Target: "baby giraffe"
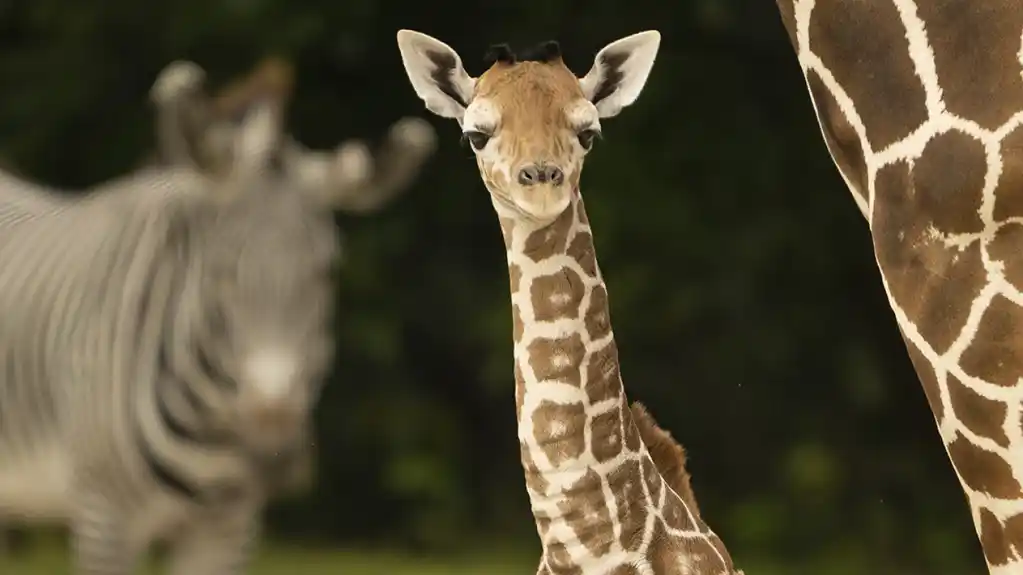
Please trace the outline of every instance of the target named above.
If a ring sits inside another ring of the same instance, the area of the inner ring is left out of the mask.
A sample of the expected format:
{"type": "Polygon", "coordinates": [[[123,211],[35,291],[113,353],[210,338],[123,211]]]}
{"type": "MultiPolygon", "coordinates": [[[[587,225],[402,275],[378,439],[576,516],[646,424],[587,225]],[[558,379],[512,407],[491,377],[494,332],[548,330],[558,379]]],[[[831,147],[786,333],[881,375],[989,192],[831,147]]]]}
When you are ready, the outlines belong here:
{"type": "Polygon", "coordinates": [[[527,54],[515,55],[507,45],[494,46],[487,58],[488,69],[477,79],[468,75],[458,54],[449,45],[421,33],[402,29],[396,35],[403,63],[415,91],[433,113],[456,120],[475,153],[481,177],[490,193],[505,240],[511,288],[518,433],[528,493],[544,551],[537,575],[687,575],[738,574],[722,542],[701,519],[689,486],[681,448],[638,404],[629,408],[623,389],[616,346],[611,328],[607,292],[598,267],[591,230],[578,187],[584,159],[601,132],[600,119],[613,117],[637,99],[651,70],[659,47],[660,33],[651,30],[620,39],[599,51],[589,72],[579,79],[563,63],[557,42],[546,42],[527,54]]]}

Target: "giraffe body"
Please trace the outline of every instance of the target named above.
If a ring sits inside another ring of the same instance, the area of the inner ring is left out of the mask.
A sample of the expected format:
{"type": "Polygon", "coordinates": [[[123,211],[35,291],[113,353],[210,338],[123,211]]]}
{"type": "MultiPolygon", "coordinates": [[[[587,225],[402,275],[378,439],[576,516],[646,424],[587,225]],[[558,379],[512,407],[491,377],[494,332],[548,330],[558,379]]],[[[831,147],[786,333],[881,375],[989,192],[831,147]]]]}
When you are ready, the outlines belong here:
{"type": "Polygon", "coordinates": [[[868,2],[777,0],[785,26],[797,54],[829,152],[870,225],[875,254],[892,309],[935,418],[942,439],[966,495],[990,573],[1019,573],[1023,568],[1023,348],[1023,122],[1023,72],[1021,44],[1023,9],[1018,2],[995,0],[982,2],[903,0],[868,2]]]}
{"type": "Polygon", "coordinates": [[[660,39],[656,31],[637,34],[612,43],[599,52],[588,75],[577,79],[562,62],[556,43],[547,42],[522,62],[505,46],[494,47],[491,67],[477,79],[467,75],[457,53],[444,43],[418,32],[400,31],[397,37],[403,60],[414,89],[434,113],[457,120],[475,152],[481,176],[491,196],[505,240],[512,300],[516,404],[521,461],[543,551],[538,573],[553,575],[664,575],[736,573],[724,545],[699,516],[684,473],[668,484],[643,440],[674,443],[655,426],[644,411],[636,410],[645,431],[638,427],[624,393],[605,286],[596,259],[592,234],[578,186],[584,158],[600,132],[600,119],[613,116],[637,98],[653,65],[660,39]]]}

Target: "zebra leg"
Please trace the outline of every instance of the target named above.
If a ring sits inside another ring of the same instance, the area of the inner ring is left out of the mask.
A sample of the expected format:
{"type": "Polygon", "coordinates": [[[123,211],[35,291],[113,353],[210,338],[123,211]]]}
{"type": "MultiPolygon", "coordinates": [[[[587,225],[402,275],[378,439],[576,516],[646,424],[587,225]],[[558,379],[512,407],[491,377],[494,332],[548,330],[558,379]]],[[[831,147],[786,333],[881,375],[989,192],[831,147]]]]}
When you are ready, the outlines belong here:
{"type": "Polygon", "coordinates": [[[71,522],[72,552],[75,575],[129,575],[133,573],[140,550],[137,542],[132,538],[126,517],[108,497],[97,494],[81,494],[77,499],[71,522]]]}
{"type": "Polygon", "coordinates": [[[262,506],[245,504],[223,508],[204,510],[173,544],[170,557],[170,575],[238,575],[246,571],[261,531],[262,506]]]}

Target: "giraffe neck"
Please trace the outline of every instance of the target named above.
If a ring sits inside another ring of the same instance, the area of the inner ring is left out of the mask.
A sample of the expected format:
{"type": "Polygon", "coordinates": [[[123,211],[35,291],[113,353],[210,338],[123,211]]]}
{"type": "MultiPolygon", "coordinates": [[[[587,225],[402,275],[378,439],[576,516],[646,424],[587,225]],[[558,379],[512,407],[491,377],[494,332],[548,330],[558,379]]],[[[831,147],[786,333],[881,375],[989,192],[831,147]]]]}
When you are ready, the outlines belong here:
{"type": "Polygon", "coordinates": [[[597,263],[593,240],[581,197],[577,190],[569,207],[554,223],[540,228],[502,214],[502,207],[495,201],[505,238],[511,287],[518,436],[528,492],[544,551],[544,563],[551,572],[589,572],[647,561],[660,573],[731,573],[731,562],[722,544],[685,502],[667,485],[650,458],[628,406],[619,371],[618,352],[611,327],[607,293],[597,263]],[[690,534],[684,545],[676,545],[680,533],[690,534]]]}
{"type": "Polygon", "coordinates": [[[887,295],[947,451],[968,500],[990,574],[1023,571],[1023,433],[1019,432],[1023,398],[1019,393],[1023,367],[1019,333],[1023,330],[1023,261],[1018,248],[1023,228],[1023,81],[1020,52],[1023,11],[1016,1],[992,0],[982,3],[905,1],[861,3],[832,0],[777,0],[783,22],[799,60],[827,149],[869,223],[877,262],[887,295]]]}

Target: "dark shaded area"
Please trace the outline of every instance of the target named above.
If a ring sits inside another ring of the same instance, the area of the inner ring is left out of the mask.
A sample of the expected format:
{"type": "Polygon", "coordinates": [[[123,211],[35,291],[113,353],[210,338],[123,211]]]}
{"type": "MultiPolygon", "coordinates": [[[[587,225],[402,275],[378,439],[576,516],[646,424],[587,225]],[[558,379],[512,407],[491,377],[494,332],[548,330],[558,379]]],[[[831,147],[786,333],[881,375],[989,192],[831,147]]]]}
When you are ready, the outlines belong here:
{"type": "Polygon", "coordinates": [[[193,59],[206,69],[214,88],[272,52],[294,60],[298,77],[290,124],[304,144],[324,148],[353,135],[377,140],[395,119],[413,113],[432,119],[441,137],[441,148],[414,189],[378,216],[341,219],[348,257],[341,285],[336,378],[326,389],[318,414],[320,446],[317,486],[307,497],[278,505],[271,514],[272,530],[281,536],[343,544],[400,545],[439,553],[483,540],[536,545],[515,439],[510,307],[501,231],[468,149],[458,146],[458,125],[429,115],[406,79],[395,41],[398,28],[412,28],[436,36],[459,51],[471,75],[482,73],[484,50],[497,42],[522,47],[557,38],[567,64],[580,76],[607,42],[650,27],[662,31],[661,53],[638,103],[604,125],[582,182],[608,287],[627,391],[655,411],[659,423],[685,444],[701,513],[723,538],[740,567],[764,558],[800,567],[800,573],[967,573],[983,565],[966,506],[883,292],[867,228],[827,152],[800,72],[774,3],[743,0],[696,0],[689,2],[550,0],[542,3],[369,0],[135,2],[126,0],[0,0],[0,153],[8,166],[57,186],[84,186],[126,171],[146,156],[154,137],[147,93],[158,71],[174,58],[193,59]]]}

